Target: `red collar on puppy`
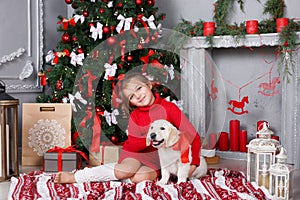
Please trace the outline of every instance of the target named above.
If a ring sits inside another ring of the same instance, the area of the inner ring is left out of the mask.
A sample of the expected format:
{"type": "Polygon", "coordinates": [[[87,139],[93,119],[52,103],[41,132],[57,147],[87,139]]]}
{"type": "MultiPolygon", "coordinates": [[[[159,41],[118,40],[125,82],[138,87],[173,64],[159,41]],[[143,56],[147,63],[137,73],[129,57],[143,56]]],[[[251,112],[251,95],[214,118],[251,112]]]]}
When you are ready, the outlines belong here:
{"type": "Polygon", "coordinates": [[[173,147],[173,149],[181,152],[181,162],[184,163],[189,163],[189,151],[190,145],[187,135],[188,133],[186,131],[182,131],[180,134],[179,140],[178,141],[173,147]]]}

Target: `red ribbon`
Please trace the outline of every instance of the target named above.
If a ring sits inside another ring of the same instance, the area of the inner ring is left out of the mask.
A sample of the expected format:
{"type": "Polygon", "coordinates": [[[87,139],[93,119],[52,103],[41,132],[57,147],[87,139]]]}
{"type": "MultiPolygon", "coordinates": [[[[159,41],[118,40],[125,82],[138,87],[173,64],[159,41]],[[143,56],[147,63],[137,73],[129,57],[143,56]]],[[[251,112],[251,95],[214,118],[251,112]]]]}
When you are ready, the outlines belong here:
{"type": "Polygon", "coordinates": [[[121,61],[123,61],[124,63],[125,59],[125,48],[126,40],[122,40],[120,43],[121,51],[121,61]]]}
{"type": "MultiPolygon", "coordinates": [[[[112,103],[115,108],[119,108],[120,103],[116,100],[118,96],[117,93],[117,91],[115,89],[115,82],[112,82],[112,103]]],[[[119,88],[120,88],[121,82],[120,80],[123,80],[125,76],[125,74],[120,74],[117,78],[118,82],[118,84],[117,82],[119,88]]]]}
{"type": "MultiPolygon", "coordinates": [[[[142,73],[145,73],[147,69],[149,62],[149,58],[156,53],[155,52],[155,51],[151,49],[150,49],[148,53],[148,55],[141,57],[140,60],[145,63],[142,68],[142,73]]],[[[164,67],[158,60],[154,59],[150,62],[154,67],[155,67],[159,69],[163,69],[164,67]]]]}
{"type": "Polygon", "coordinates": [[[75,146],[70,146],[66,148],[63,148],[56,146],[53,148],[48,150],[47,152],[51,153],[52,152],[58,153],[58,171],[62,171],[62,153],[68,153],[73,152],[78,153],[87,161],[88,161],[88,157],[81,151],[78,150],[73,147],[75,146]]]}
{"type": "MultiPolygon", "coordinates": [[[[145,29],[145,30],[148,34],[148,36],[144,42],[147,43],[151,40],[150,39],[149,32],[150,34],[149,28],[146,22],[142,19],[143,15],[144,14],[138,14],[137,18],[136,19],[137,21],[141,22],[141,23],[145,29]]],[[[133,20],[131,26],[131,32],[134,38],[138,38],[134,30],[135,19],[133,18],[133,20]]]]}
{"type": "Polygon", "coordinates": [[[92,118],[92,113],[90,108],[87,108],[86,113],[86,115],[80,123],[79,126],[83,128],[86,128],[86,122],[87,120],[92,118]]]}
{"type": "Polygon", "coordinates": [[[68,28],[68,26],[69,24],[74,27],[76,24],[75,19],[73,18],[69,20],[64,18],[63,17],[62,21],[58,21],[57,24],[62,24],[62,28],[65,30],[69,29],[68,28]]]}
{"type": "Polygon", "coordinates": [[[93,132],[93,136],[91,148],[91,152],[98,152],[99,150],[100,143],[101,127],[101,120],[97,114],[96,114],[94,118],[94,124],[92,128],[93,132]]]}
{"type": "Polygon", "coordinates": [[[91,72],[89,71],[91,70],[87,70],[87,73],[80,78],[79,83],[79,90],[82,91],[82,87],[81,80],[86,77],[88,77],[88,97],[91,97],[93,95],[92,90],[92,81],[98,78],[96,77],[98,76],[93,76],[91,72]]]}

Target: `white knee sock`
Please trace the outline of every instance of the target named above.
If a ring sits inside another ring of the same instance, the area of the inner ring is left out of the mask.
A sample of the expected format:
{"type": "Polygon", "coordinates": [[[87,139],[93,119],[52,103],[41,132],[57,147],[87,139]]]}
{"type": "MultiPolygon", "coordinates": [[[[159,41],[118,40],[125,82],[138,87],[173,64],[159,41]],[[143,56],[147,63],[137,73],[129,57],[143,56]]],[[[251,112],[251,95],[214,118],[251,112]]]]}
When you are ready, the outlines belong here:
{"type": "Polygon", "coordinates": [[[110,163],[90,168],[87,167],[81,170],[76,171],[74,175],[75,179],[77,183],[90,182],[109,181],[113,180],[117,180],[114,173],[114,168],[116,164],[117,163],[110,163]]]}

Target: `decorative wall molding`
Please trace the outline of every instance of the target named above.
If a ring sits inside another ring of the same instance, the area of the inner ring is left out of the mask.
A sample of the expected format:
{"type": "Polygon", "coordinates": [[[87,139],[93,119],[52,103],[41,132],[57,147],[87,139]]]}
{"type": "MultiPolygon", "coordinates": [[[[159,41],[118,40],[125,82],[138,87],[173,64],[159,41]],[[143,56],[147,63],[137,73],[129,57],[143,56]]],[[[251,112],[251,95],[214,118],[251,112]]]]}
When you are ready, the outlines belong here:
{"type": "Polygon", "coordinates": [[[0,67],[3,63],[4,64],[8,62],[10,62],[24,54],[25,50],[24,48],[20,48],[14,52],[12,52],[12,53],[8,55],[4,55],[0,60],[0,67]]]}

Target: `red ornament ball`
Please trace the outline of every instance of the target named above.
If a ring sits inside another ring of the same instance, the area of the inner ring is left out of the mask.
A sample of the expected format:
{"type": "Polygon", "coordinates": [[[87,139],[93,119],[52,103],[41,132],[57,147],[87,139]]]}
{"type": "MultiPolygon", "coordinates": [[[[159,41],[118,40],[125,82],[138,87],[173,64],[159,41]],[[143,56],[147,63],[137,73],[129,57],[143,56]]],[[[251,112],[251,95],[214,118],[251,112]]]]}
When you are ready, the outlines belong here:
{"type": "Polygon", "coordinates": [[[143,0],[135,0],[135,4],[138,6],[142,5],[143,4],[143,0]]]}
{"type": "Polygon", "coordinates": [[[107,44],[110,46],[111,46],[115,45],[117,41],[116,38],[111,36],[111,38],[110,36],[107,40],[107,44]]]}
{"type": "Polygon", "coordinates": [[[69,43],[70,41],[70,35],[68,33],[64,33],[62,36],[62,42],[65,43],[69,43]]]}
{"type": "Polygon", "coordinates": [[[89,12],[87,11],[83,11],[83,13],[82,13],[84,17],[88,17],[89,16],[89,12]]]}
{"type": "Polygon", "coordinates": [[[149,6],[154,6],[155,4],[155,0],[148,0],[147,2],[149,6]]]}
{"type": "Polygon", "coordinates": [[[123,5],[120,1],[117,6],[120,7],[124,6],[123,5]]]}
{"type": "Polygon", "coordinates": [[[89,27],[95,26],[94,22],[90,22],[89,25],[89,27]]]}
{"type": "Polygon", "coordinates": [[[108,26],[104,26],[103,29],[103,33],[108,34],[110,32],[110,28],[108,26]]]}
{"type": "Polygon", "coordinates": [[[110,30],[113,31],[115,30],[115,26],[110,26],[110,30]]]}
{"type": "Polygon", "coordinates": [[[75,43],[78,39],[76,36],[73,36],[72,39],[75,43]]]}
{"type": "Polygon", "coordinates": [[[78,8],[77,4],[74,3],[73,2],[71,6],[73,9],[77,9],[78,8]]]}
{"type": "Polygon", "coordinates": [[[128,62],[132,62],[134,58],[132,55],[128,55],[126,58],[127,63],[128,62]]]}
{"type": "Polygon", "coordinates": [[[105,11],[104,8],[100,8],[99,11],[102,15],[105,11]]]}
{"type": "Polygon", "coordinates": [[[120,139],[116,136],[115,135],[111,136],[111,141],[112,143],[117,144],[119,140],[120,139]]]}
{"type": "Polygon", "coordinates": [[[105,3],[107,3],[109,1],[107,0],[101,0],[105,3]]]}
{"type": "Polygon", "coordinates": [[[82,48],[78,48],[77,50],[78,54],[84,53],[84,50],[82,48]]]}
{"type": "Polygon", "coordinates": [[[74,0],[65,0],[66,4],[71,4],[73,1],[74,0]]]}

